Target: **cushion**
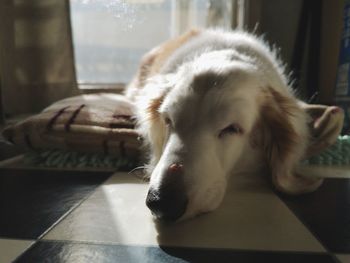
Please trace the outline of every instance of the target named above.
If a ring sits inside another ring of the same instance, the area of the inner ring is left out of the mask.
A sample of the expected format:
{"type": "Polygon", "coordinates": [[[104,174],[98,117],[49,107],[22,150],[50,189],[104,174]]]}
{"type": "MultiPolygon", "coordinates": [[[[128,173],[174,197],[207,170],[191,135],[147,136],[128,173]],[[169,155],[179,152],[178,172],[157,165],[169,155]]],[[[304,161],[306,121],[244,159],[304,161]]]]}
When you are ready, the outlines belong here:
{"type": "Polygon", "coordinates": [[[135,109],[132,103],[122,95],[105,93],[76,96],[59,101],[53,104],[38,114],[30,117],[20,122],[5,128],[3,135],[6,139],[16,145],[32,150],[40,150],[55,149],[72,151],[110,154],[114,156],[130,157],[134,157],[138,156],[141,143],[138,139],[138,135],[134,128],[135,120],[133,117],[135,109]]]}

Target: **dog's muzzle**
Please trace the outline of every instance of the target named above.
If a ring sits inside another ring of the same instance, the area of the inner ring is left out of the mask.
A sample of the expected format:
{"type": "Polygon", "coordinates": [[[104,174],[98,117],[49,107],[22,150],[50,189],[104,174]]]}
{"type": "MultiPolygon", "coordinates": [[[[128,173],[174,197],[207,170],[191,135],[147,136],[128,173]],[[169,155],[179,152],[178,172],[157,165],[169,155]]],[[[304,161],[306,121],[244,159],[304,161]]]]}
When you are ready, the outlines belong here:
{"type": "Polygon", "coordinates": [[[148,192],[146,200],[146,204],[151,211],[154,216],[158,219],[166,221],[175,221],[181,217],[185,212],[187,207],[188,199],[185,188],[183,177],[183,166],[180,164],[171,164],[166,172],[166,173],[159,186],[156,188],[151,187],[148,192]]]}

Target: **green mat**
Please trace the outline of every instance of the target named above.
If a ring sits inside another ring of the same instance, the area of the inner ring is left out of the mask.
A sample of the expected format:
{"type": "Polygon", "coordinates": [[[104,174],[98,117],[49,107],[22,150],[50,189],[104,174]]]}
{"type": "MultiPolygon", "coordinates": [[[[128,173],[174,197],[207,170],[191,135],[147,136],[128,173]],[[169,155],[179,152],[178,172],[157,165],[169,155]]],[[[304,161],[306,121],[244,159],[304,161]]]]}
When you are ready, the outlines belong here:
{"type": "Polygon", "coordinates": [[[343,136],[339,136],[336,143],[320,154],[314,156],[302,162],[305,164],[320,165],[346,165],[350,164],[350,137],[349,135],[345,135],[343,136]]]}
{"type": "Polygon", "coordinates": [[[132,159],[125,157],[118,157],[110,155],[106,155],[101,153],[84,153],[68,151],[58,150],[47,150],[45,151],[35,151],[29,152],[24,155],[24,162],[27,164],[33,165],[41,167],[56,168],[110,168],[116,170],[128,171],[134,168],[139,165],[140,161],[137,159],[132,159]]]}

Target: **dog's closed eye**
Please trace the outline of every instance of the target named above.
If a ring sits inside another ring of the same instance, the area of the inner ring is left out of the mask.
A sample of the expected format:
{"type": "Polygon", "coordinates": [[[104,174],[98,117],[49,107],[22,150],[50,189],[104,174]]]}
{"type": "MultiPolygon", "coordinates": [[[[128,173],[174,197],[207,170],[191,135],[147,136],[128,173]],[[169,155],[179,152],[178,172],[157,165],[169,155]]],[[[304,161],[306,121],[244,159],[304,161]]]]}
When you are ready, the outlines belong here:
{"type": "Polygon", "coordinates": [[[172,122],[170,118],[168,117],[166,117],[165,116],[164,121],[166,125],[166,126],[171,127],[172,126],[172,122]]]}
{"type": "Polygon", "coordinates": [[[233,123],[235,124],[231,124],[226,127],[220,131],[218,137],[221,138],[227,135],[240,134],[244,133],[243,132],[243,130],[240,126],[240,125],[233,123]]]}

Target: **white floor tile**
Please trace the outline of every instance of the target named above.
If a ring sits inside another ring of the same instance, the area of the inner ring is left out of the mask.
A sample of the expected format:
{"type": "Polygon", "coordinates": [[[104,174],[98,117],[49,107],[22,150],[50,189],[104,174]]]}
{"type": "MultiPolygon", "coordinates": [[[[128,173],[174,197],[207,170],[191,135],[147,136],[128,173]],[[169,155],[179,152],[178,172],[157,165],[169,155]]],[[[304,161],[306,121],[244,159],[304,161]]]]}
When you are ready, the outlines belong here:
{"type": "Polygon", "coordinates": [[[336,255],[336,256],[341,263],[350,263],[350,254],[340,254],[336,255]]]}
{"type": "Polygon", "coordinates": [[[11,262],[15,259],[23,252],[32,244],[35,242],[32,240],[24,240],[4,239],[0,239],[0,262],[2,263],[11,262]]]}

